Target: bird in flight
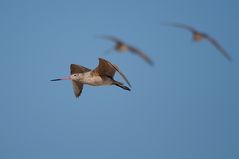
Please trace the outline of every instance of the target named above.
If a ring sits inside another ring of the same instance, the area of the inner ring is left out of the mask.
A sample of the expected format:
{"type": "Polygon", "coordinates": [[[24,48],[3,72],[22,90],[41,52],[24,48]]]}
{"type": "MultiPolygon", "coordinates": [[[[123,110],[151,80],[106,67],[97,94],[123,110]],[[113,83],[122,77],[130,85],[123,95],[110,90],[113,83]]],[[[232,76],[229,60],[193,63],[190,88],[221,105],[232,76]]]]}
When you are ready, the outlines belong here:
{"type": "Polygon", "coordinates": [[[192,39],[197,42],[198,41],[200,41],[204,39],[207,40],[219,50],[226,59],[230,61],[232,60],[230,56],[227,52],[217,41],[218,40],[216,40],[207,34],[199,31],[194,28],[191,26],[179,23],[163,23],[161,24],[166,25],[180,28],[185,29],[191,32],[192,34],[192,39]]]}
{"type": "Polygon", "coordinates": [[[72,83],[75,96],[78,97],[80,96],[83,89],[83,85],[85,84],[93,86],[95,86],[114,85],[126,90],[130,91],[130,89],[131,85],[126,77],[120,70],[117,66],[106,60],[102,58],[99,58],[99,62],[98,66],[94,69],[92,70],[88,68],[81,66],[82,65],[72,64],[70,66],[70,76],[51,80],[52,81],[68,80],[72,80],[72,83]],[[114,76],[116,71],[120,74],[129,86],[129,87],[126,86],[122,83],[115,80],[114,81],[114,76]]]}
{"type": "MultiPolygon", "coordinates": [[[[121,40],[116,37],[112,36],[100,36],[100,38],[101,38],[112,41],[116,44],[115,45],[113,49],[114,50],[115,50],[122,53],[125,52],[130,52],[135,54],[139,56],[145,60],[145,61],[151,65],[153,65],[153,62],[145,53],[138,49],[128,44],[127,44],[121,40]]],[[[112,51],[111,49],[110,52],[112,51]]]]}

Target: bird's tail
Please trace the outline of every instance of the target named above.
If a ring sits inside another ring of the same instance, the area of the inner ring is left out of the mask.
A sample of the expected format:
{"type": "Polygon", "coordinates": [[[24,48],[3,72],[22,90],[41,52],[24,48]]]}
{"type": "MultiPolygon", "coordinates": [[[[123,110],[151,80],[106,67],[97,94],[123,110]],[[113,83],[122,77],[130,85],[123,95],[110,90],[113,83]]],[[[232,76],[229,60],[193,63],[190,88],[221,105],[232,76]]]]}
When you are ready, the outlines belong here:
{"type": "Polygon", "coordinates": [[[121,88],[126,90],[130,91],[132,90],[128,87],[126,85],[125,87],[123,83],[116,81],[115,82],[114,80],[113,85],[115,85],[121,88]]]}

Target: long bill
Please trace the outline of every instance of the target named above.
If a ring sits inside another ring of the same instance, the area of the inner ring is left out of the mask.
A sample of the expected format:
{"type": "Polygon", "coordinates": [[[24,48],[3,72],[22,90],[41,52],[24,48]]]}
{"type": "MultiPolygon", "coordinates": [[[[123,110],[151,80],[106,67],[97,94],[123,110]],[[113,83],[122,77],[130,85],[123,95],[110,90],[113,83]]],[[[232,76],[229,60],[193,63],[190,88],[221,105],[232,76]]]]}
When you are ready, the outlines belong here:
{"type": "Polygon", "coordinates": [[[71,77],[69,76],[67,77],[59,78],[50,80],[50,81],[54,81],[67,80],[71,80],[71,77]]]}

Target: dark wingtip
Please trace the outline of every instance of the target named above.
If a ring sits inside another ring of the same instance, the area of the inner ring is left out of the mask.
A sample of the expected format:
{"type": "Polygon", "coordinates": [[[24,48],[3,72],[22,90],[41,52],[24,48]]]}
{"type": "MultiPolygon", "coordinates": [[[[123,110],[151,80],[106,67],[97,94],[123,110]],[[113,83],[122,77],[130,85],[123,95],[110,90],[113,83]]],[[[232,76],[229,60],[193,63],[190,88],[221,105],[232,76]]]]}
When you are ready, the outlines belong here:
{"type": "Polygon", "coordinates": [[[59,81],[63,79],[51,79],[53,80],[49,80],[52,81],[59,81]]]}

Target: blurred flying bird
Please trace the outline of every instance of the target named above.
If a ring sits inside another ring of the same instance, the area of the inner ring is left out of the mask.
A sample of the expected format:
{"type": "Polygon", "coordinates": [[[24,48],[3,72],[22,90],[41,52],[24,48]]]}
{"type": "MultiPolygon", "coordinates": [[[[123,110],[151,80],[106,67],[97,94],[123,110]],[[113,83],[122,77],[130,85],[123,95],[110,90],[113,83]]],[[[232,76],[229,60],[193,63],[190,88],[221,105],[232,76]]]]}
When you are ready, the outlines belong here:
{"type": "Polygon", "coordinates": [[[144,59],[145,61],[151,65],[153,65],[153,62],[145,53],[138,49],[128,44],[127,44],[119,39],[113,36],[100,36],[100,38],[106,39],[114,42],[115,44],[114,48],[111,50],[110,51],[110,52],[114,50],[115,50],[121,53],[125,52],[129,52],[128,51],[137,55],[144,59]]]}
{"type": "Polygon", "coordinates": [[[192,27],[191,26],[179,23],[161,23],[164,25],[173,26],[171,27],[176,27],[188,30],[189,31],[192,33],[192,39],[195,41],[200,41],[204,39],[207,40],[218,49],[227,60],[231,61],[231,58],[225,49],[213,38],[207,34],[199,31],[192,27]]]}
{"type": "Polygon", "coordinates": [[[99,59],[99,63],[97,67],[93,70],[87,68],[80,65],[72,64],[70,66],[71,75],[67,77],[60,78],[51,80],[51,81],[68,80],[72,80],[73,88],[75,96],[78,97],[80,96],[83,89],[83,85],[86,84],[94,86],[114,85],[115,85],[122,88],[123,89],[130,91],[130,88],[129,88],[122,83],[117,81],[113,78],[115,74],[116,71],[120,74],[130,87],[131,87],[130,83],[126,77],[120,70],[117,66],[104,59],[100,58],[99,59]]]}

